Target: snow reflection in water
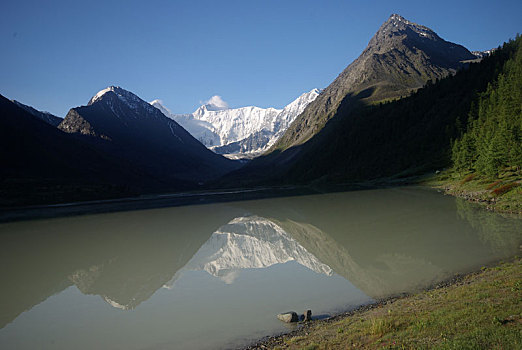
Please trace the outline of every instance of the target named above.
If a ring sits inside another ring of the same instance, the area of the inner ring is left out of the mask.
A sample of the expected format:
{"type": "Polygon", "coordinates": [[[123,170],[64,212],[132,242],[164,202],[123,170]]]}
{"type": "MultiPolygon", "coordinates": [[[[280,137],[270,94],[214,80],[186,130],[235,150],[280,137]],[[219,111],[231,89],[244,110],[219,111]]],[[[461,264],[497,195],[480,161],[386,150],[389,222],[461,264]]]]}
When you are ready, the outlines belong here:
{"type": "Polygon", "coordinates": [[[521,220],[504,217],[478,209],[468,203],[421,189],[405,188],[401,189],[365,191],[149,210],[0,224],[0,263],[8,268],[0,269],[0,347],[24,349],[41,348],[65,349],[120,348],[181,348],[186,349],[229,348],[269,334],[287,330],[286,326],[275,318],[275,314],[290,309],[300,312],[309,308],[316,314],[334,312],[392,294],[413,291],[450,276],[477,268],[489,262],[518,254],[522,237],[521,220]]]}

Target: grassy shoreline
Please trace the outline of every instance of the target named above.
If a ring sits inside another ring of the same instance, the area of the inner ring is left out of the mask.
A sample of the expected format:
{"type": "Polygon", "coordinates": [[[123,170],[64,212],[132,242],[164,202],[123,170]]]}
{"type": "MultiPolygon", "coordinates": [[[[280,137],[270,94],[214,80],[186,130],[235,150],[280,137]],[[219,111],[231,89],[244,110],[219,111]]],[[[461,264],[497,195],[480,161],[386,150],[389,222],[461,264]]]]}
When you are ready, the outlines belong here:
{"type": "Polygon", "coordinates": [[[441,189],[448,194],[481,204],[485,209],[495,211],[501,213],[508,213],[522,215],[522,178],[518,172],[510,171],[505,171],[494,179],[473,173],[461,174],[453,171],[447,170],[427,179],[423,180],[422,184],[441,189]]]}
{"type": "MultiPolygon", "coordinates": [[[[250,350],[257,349],[406,349],[522,349],[522,259],[516,257],[509,263],[500,262],[495,265],[439,283],[419,293],[387,298],[327,319],[304,324],[299,328],[289,333],[265,338],[261,341],[246,348],[250,350]]],[[[438,174],[403,181],[410,184],[418,184],[442,190],[446,194],[478,203],[485,209],[522,218],[522,186],[519,174],[505,173],[494,180],[472,174],[462,175],[448,170],[438,174]]]]}
{"type": "Polygon", "coordinates": [[[514,261],[499,264],[437,285],[433,288],[416,294],[387,299],[329,319],[311,322],[288,334],[269,338],[246,349],[393,349],[427,348],[452,349],[477,349],[481,348],[516,349],[522,348],[522,259],[516,257],[514,261]]]}

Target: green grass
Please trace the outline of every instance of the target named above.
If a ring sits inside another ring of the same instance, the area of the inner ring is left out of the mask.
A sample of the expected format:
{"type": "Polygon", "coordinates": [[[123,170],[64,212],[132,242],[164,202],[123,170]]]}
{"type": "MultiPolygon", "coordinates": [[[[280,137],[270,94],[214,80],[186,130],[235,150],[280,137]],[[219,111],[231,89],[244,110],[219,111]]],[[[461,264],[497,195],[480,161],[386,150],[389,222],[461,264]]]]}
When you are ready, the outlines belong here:
{"type": "Polygon", "coordinates": [[[278,345],[282,349],[461,349],[522,349],[522,260],[518,259],[511,263],[505,263],[493,268],[483,268],[481,272],[465,277],[460,283],[406,297],[368,311],[355,313],[338,321],[330,322],[319,321],[302,335],[294,336],[283,336],[283,343],[278,345]]]}
{"type": "Polygon", "coordinates": [[[505,169],[498,177],[494,178],[485,177],[474,173],[462,174],[452,171],[445,171],[425,181],[424,184],[444,189],[446,193],[481,203],[489,209],[501,212],[505,212],[522,214],[522,175],[518,172],[512,169],[505,169]]]}

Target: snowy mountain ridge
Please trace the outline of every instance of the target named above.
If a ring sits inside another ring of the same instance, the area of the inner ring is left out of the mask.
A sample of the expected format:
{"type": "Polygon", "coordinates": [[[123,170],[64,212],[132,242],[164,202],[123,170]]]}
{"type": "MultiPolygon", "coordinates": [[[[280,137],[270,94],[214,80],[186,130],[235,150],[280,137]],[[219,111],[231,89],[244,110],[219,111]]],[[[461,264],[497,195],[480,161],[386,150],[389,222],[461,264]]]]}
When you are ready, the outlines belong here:
{"type": "Polygon", "coordinates": [[[218,153],[232,157],[246,157],[258,154],[269,148],[284,132],[292,122],[304,109],[310,103],[320,94],[320,90],[315,89],[303,94],[282,109],[271,108],[263,108],[252,106],[237,108],[228,108],[227,104],[218,96],[214,96],[205,104],[201,106],[192,114],[174,114],[158,100],[154,100],[150,104],[158,109],[166,116],[176,121],[207,147],[218,153]]]}
{"type": "Polygon", "coordinates": [[[240,217],[236,218],[220,228],[209,238],[183,268],[179,270],[176,274],[164,287],[170,289],[184,271],[205,271],[211,275],[220,279],[227,284],[233,283],[242,269],[260,269],[269,267],[276,264],[282,264],[293,261],[317,273],[332,276],[333,270],[310,253],[279,226],[267,219],[253,215],[254,216],[240,217]]]}

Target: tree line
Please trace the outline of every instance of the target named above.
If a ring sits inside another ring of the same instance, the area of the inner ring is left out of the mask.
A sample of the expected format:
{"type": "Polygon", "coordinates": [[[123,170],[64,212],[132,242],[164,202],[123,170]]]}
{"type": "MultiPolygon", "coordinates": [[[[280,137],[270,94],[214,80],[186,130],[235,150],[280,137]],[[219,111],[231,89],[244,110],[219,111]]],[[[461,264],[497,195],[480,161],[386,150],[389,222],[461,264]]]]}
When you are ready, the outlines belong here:
{"type": "Polygon", "coordinates": [[[489,83],[485,92],[479,94],[477,99],[472,103],[468,116],[467,128],[453,144],[452,151],[452,159],[455,170],[462,172],[473,172],[494,178],[508,168],[518,171],[522,169],[522,51],[521,38],[518,34],[516,39],[505,44],[500,54],[510,56],[501,67],[501,71],[497,79],[489,83]]]}

